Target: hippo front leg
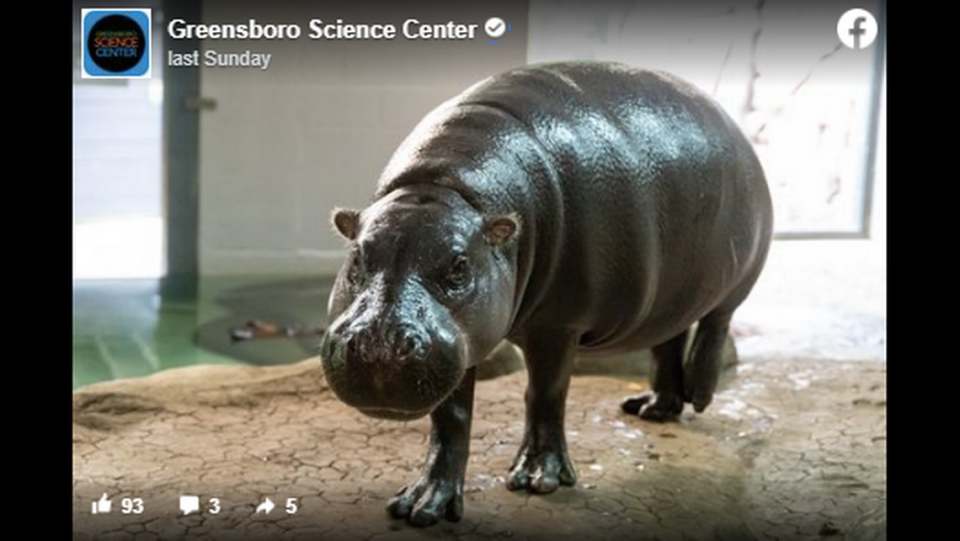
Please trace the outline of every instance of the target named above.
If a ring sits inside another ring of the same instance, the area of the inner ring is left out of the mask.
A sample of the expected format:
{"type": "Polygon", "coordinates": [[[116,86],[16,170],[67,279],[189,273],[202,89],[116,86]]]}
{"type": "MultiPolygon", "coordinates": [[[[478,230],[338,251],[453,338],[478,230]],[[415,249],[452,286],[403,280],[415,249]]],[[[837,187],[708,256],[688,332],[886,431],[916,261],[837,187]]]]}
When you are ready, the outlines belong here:
{"type": "Polygon", "coordinates": [[[541,332],[522,341],[528,372],[528,384],[525,397],[526,405],[526,423],[523,441],[508,476],[507,487],[511,490],[526,488],[535,493],[545,494],[555,491],[559,485],[573,486],[577,481],[577,473],[568,455],[564,426],[565,404],[574,362],[578,334],[562,329],[561,331],[541,332]]]}
{"type": "Polygon", "coordinates": [[[467,370],[458,388],[431,413],[432,426],[427,458],[418,479],[402,488],[389,502],[388,511],[395,518],[406,518],[414,526],[428,526],[436,523],[442,515],[449,521],[460,521],[463,513],[463,491],[466,466],[469,454],[470,436],[476,367],[467,370]]]}

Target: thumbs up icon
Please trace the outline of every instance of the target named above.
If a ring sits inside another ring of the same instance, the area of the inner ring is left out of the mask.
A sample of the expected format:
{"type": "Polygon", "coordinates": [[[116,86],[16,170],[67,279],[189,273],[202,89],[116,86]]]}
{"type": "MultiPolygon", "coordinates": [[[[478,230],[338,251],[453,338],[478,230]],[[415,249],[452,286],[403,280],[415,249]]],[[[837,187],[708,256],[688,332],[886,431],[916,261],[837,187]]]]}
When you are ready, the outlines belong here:
{"type": "Polygon", "coordinates": [[[107,498],[107,494],[103,493],[102,497],[97,501],[92,503],[92,514],[105,513],[109,513],[111,510],[112,502],[107,498]]]}

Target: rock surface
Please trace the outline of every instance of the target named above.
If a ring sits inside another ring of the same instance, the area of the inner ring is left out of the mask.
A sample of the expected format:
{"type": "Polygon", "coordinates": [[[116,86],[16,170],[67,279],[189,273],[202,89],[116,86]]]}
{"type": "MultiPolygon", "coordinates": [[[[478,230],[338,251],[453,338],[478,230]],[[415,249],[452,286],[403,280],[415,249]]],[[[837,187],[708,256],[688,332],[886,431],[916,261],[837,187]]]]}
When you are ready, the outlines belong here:
{"type": "Polygon", "coordinates": [[[570,390],[567,427],[571,456],[580,472],[579,484],[544,497],[508,492],[502,482],[522,436],[524,372],[478,383],[470,462],[468,466],[464,520],[420,530],[386,516],[385,500],[413,477],[423,459],[429,426],[428,418],[406,424],[369,419],[338,402],[326,385],[317,359],[280,367],[198,366],[86,387],[74,393],[74,539],[338,539],[377,540],[456,539],[886,539],[886,364],[816,361],[741,362],[737,376],[703,415],[686,414],[678,424],[653,425],[619,412],[620,399],[642,389],[643,384],[605,376],[576,377],[570,390]],[[200,510],[186,515],[178,509],[181,495],[199,496],[200,510]],[[110,513],[92,513],[92,506],[105,493],[112,503],[110,513]],[[267,497],[277,506],[270,513],[255,511],[267,497]],[[136,510],[135,498],[142,499],[142,512],[125,514],[123,503],[136,510]]]}

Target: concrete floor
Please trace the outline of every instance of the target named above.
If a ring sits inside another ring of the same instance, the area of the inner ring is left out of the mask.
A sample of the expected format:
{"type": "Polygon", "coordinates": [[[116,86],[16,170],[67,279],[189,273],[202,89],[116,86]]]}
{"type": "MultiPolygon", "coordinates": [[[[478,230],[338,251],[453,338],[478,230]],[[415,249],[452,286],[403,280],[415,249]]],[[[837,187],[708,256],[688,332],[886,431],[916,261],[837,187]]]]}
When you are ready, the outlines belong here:
{"type": "Polygon", "coordinates": [[[429,422],[396,423],[369,419],[343,405],[328,391],[316,360],[285,367],[192,366],[143,378],[93,385],[74,394],[74,539],[464,539],[885,539],[886,384],[884,364],[805,360],[744,363],[734,381],[703,415],[685,414],[680,423],[656,425],[619,412],[619,401],[643,385],[609,377],[575,377],[568,405],[568,435],[571,457],[580,473],[579,485],[543,497],[507,491],[503,482],[522,435],[524,372],[478,383],[471,454],[467,472],[464,520],[420,530],[386,516],[384,502],[415,475],[424,455],[429,422]],[[178,509],[180,495],[198,495],[202,511],[185,516],[178,509]],[[122,498],[142,498],[142,514],[122,514],[122,498]],[[105,494],[114,503],[111,514],[93,514],[91,505],[105,494]],[[267,497],[279,507],[268,514],[254,511],[267,497]],[[284,512],[289,498],[298,506],[295,515],[284,512]],[[210,498],[219,498],[220,513],[212,514],[210,498]]]}
{"type": "Polygon", "coordinates": [[[751,295],[736,313],[733,328],[741,358],[780,359],[798,357],[829,360],[886,361],[886,248],[884,240],[783,241],[774,242],[765,269],[751,295]]]}

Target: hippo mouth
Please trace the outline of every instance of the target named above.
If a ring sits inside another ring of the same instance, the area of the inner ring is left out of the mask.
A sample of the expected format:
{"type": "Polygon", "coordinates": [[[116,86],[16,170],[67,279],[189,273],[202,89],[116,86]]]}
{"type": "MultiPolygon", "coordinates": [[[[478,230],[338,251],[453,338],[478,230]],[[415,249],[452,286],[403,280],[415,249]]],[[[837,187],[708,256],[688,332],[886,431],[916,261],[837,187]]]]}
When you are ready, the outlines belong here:
{"type": "Polygon", "coordinates": [[[393,408],[379,407],[358,407],[357,409],[366,415],[374,418],[398,421],[412,421],[423,417],[431,413],[432,408],[428,408],[420,410],[406,410],[393,408]]]}

